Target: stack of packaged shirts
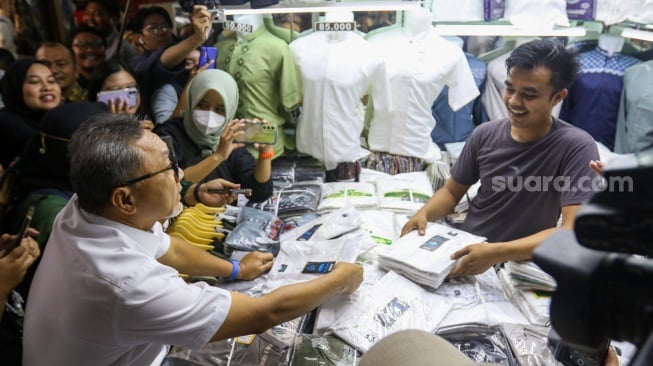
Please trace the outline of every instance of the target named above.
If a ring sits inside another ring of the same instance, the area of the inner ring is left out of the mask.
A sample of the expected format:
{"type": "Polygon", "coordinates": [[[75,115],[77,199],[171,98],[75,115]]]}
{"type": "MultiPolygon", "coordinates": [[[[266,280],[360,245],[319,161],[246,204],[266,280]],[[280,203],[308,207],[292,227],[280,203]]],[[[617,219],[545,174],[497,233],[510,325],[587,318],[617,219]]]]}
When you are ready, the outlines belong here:
{"type": "Polygon", "coordinates": [[[509,261],[505,263],[504,267],[508,274],[513,285],[517,288],[525,290],[530,290],[551,292],[555,291],[557,285],[555,279],[550,275],[545,272],[533,262],[529,261],[519,262],[509,261]]]}
{"type": "Polygon", "coordinates": [[[223,223],[215,217],[224,211],[225,207],[211,207],[200,204],[190,207],[186,207],[179,216],[177,216],[168,228],[167,233],[172,236],[182,239],[191,244],[206,250],[213,250],[217,241],[223,240],[225,236],[223,232],[223,223]]]}
{"type": "Polygon", "coordinates": [[[498,272],[504,291],[513,304],[518,308],[531,324],[541,326],[550,326],[550,321],[549,312],[551,300],[551,293],[539,291],[525,290],[517,288],[512,281],[508,272],[502,267],[498,272]]]}
{"type": "Polygon", "coordinates": [[[371,183],[355,182],[332,182],[322,184],[322,193],[320,202],[318,208],[318,212],[323,212],[338,209],[346,206],[350,206],[358,208],[377,208],[377,199],[375,186],[371,183]]]}
{"type": "Polygon", "coordinates": [[[485,242],[486,238],[474,235],[445,225],[434,223],[429,223],[423,236],[416,231],[412,231],[399,239],[391,246],[380,251],[378,260],[381,267],[401,274],[416,283],[435,289],[442,284],[456,263],[450,256],[456,251],[470,244],[485,242]]]}
{"type": "Polygon", "coordinates": [[[424,170],[419,172],[403,173],[392,175],[381,173],[371,175],[361,176],[361,180],[368,179],[364,182],[375,183],[379,208],[393,211],[413,213],[418,211],[433,195],[433,189],[427,173],[424,170]]]}
{"type": "Polygon", "coordinates": [[[389,272],[381,278],[377,284],[368,288],[359,295],[356,300],[351,302],[345,313],[330,327],[333,333],[360,351],[365,352],[384,337],[401,330],[410,329],[419,329],[432,333],[451,309],[451,305],[446,297],[429,291],[394,272],[389,272]]]}

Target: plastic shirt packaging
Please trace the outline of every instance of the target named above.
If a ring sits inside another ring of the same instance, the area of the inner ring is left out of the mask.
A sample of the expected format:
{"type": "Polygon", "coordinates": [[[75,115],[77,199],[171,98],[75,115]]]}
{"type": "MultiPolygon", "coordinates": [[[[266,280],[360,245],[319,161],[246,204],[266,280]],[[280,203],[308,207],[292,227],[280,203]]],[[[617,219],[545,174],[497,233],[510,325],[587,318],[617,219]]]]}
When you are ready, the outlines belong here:
{"type": "Polygon", "coordinates": [[[594,20],[596,12],[596,0],[566,0],[566,12],[569,19],[580,20],[594,20]]]}
{"type": "Polygon", "coordinates": [[[302,334],[293,347],[291,365],[298,366],[313,366],[317,365],[334,366],[352,366],[357,365],[361,357],[356,350],[338,338],[333,336],[319,336],[306,334],[302,334]]]}
{"type": "Polygon", "coordinates": [[[447,298],[429,291],[394,272],[389,272],[376,284],[362,292],[355,302],[351,303],[344,314],[330,328],[335,334],[360,351],[366,352],[383,337],[401,330],[410,329],[416,329],[433,332],[452,307],[447,298]]]}
{"type": "Polygon", "coordinates": [[[360,213],[354,208],[349,206],[319,217],[296,228],[290,231],[283,233],[281,237],[283,241],[312,241],[333,239],[342,235],[360,228],[363,222],[360,213]]]}
{"type": "Polygon", "coordinates": [[[276,217],[284,218],[307,213],[316,212],[320,200],[321,188],[320,184],[312,183],[296,183],[284,188],[277,189],[270,198],[265,201],[249,204],[252,207],[265,211],[273,213],[276,217]]]}
{"type": "Polygon", "coordinates": [[[261,334],[254,336],[254,341],[249,345],[243,358],[239,360],[231,359],[231,365],[248,365],[269,366],[288,365],[290,361],[292,348],[300,335],[303,324],[308,314],[303,316],[275,326],[261,334]]]}
{"type": "Polygon", "coordinates": [[[528,323],[528,321],[516,306],[512,304],[505,294],[501,283],[493,267],[479,275],[462,277],[446,280],[435,292],[444,296],[452,301],[453,307],[442,322],[440,327],[444,327],[469,322],[474,322],[488,324],[495,324],[507,322],[518,323],[528,323]]]}
{"type": "Polygon", "coordinates": [[[392,175],[383,173],[375,174],[367,174],[363,177],[367,183],[375,183],[379,208],[402,212],[416,213],[433,195],[432,185],[426,172],[421,171],[419,172],[403,173],[392,175]]]}
{"type": "Polygon", "coordinates": [[[359,300],[362,295],[366,294],[369,289],[380,281],[388,272],[384,270],[374,263],[365,263],[363,266],[364,270],[362,283],[356,291],[350,295],[339,296],[327,303],[320,306],[318,310],[314,329],[317,334],[322,334],[338,320],[347,311],[351,304],[359,300]]]}
{"type": "Polygon", "coordinates": [[[399,238],[400,230],[397,230],[394,225],[394,221],[395,213],[389,211],[379,210],[365,210],[360,212],[363,221],[362,228],[376,244],[385,245],[390,245],[399,238]]]}
{"type": "Polygon", "coordinates": [[[551,299],[551,296],[544,293],[537,293],[533,291],[519,289],[515,287],[510,278],[510,276],[505,269],[499,269],[498,275],[506,295],[511,301],[522,313],[532,325],[546,326],[550,325],[549,311],[551,299]]]}
{"type": "Polygon", "coordinates": [[[487,241],[484,237],[477,236],[445,225],[434,223],[428,223],[424,235],[419,235],[418,231],[412,231],[399,239],[392,245],[379,253],[379,265],[383,268],[400,273],[416,283],[435,289],[443,282],[457,262],[449,258],[453,253],[467,245],[487,241]]]}
{"type": "Polygon", "coordinates": [[[359,208],[376,208],[377,204],[376,190],[374,185],[369,183],[355,182],[332,182],[322,184],[322,194],[320,202],[318,206],[318,211],[321,212],[337,209],[348,205],[359,208]]]}
{"type": "Polygon", "coordinates": [[[238,223],[225,239],[225,253],[230,254],[232,250],[269,252],[276,256],[279,251],[279,237],[282,224],[282,221],[273,214],[250,207],[242,207],[238,216],[238,223]]]}
{"type": "Polygon", "coordinates": [[[285,285],[301,282],[313,279],[324,274],[318,273],[302,273],[308,262],[354,262],[360,251],[362,243],[372,242],[360,228],[354,231],[331,240],[283,241],[280,251],[268,275],[268,280],[265,284],[264,292],[268,292],[285,285]]]}
{"type": "Polygon", "coordinates": [[[488,362],[500,364],[506,366],[518,366],[520,365],[509,344],[509,341],[501,327],[475,323],[467,323],[440,329],[437,334],[447,340],[468,357],[476,363],[488,362]]]}
{"type": "Polygon", "coordinates": [[[495,20],[503,18],[505,10],[505,0],[484,0],[484,20],[487,21],[495,20]]]}
{"type": "Polygon", "coordinates": [[[501,326],[509,342],[511,348],[521,366],[559,366],[563,364],[556,360],[547,345],[547,341],[550,328],[532,325],[506,323],[501,326]]]}

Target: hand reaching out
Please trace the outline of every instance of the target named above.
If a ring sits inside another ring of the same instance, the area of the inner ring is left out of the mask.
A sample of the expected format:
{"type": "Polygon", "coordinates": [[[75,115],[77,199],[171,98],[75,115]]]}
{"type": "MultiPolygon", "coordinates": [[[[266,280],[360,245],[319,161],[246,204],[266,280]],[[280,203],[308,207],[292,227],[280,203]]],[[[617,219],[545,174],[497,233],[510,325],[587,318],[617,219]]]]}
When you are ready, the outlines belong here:
{"type": "Polygon", "coordinates": [[[459,261],[449,275],[449,277],[456,277],[480,274],[484,272],[499,261],[496,255],[496,243],[492,244],[488,243],[478,243],[468,245],[452,254],[451,259],[459,261]]]}
{"type": "Polygon", "coordinates": [[[257,251],[246,254],[240,261],[240,272],[237,279],[242,280],[251,280],[270,270],[273,264],[274,257],[271,253],[255,252],[257,251]]]}

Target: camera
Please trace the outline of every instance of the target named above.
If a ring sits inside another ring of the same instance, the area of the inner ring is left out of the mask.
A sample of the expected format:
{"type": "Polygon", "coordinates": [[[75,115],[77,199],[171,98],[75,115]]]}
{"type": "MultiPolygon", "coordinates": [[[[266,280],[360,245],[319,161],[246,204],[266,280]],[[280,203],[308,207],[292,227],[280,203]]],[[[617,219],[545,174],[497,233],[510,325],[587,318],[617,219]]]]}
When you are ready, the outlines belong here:
{"type": "Polygon", "coordinates": [[[632,342],[639,349],[630,365],[653,365],[653,258],[653,230],[653,150],[633,155],[631,160],[618,163],[605,170],[604,177],[607,186],[582,205],[576,217],[574,231],[562,229],[556,231],[534,251],[533,261],[556,279],[558,285],[551,302],[550,315],[553,330],[549,336],[549,345],[557,359],[565,365],[603,365],[610,339],[632,342]],[[615,187],[609,185],[618,178],[631,184],[615,187]]]}

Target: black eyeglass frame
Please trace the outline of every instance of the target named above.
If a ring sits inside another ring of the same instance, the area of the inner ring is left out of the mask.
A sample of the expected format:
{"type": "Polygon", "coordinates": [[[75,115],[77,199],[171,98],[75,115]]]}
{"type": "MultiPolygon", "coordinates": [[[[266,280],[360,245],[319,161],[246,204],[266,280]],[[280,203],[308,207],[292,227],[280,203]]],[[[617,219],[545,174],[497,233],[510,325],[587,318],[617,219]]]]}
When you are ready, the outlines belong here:
{"type": "Polygon", "coordinates": [[[171,165],[165,168],[155,172],[143,175],[139,177],[121,183],[116,186],[116,188],[128,186],[142,181],[150,178],[157,175],[165,172],[169,170],[173,170],[175,180],[179,180],[179,165],[174,152],[173,148],[172,143],[169,138],[161,137],[168,147],[168,155],[171,165]]]}

